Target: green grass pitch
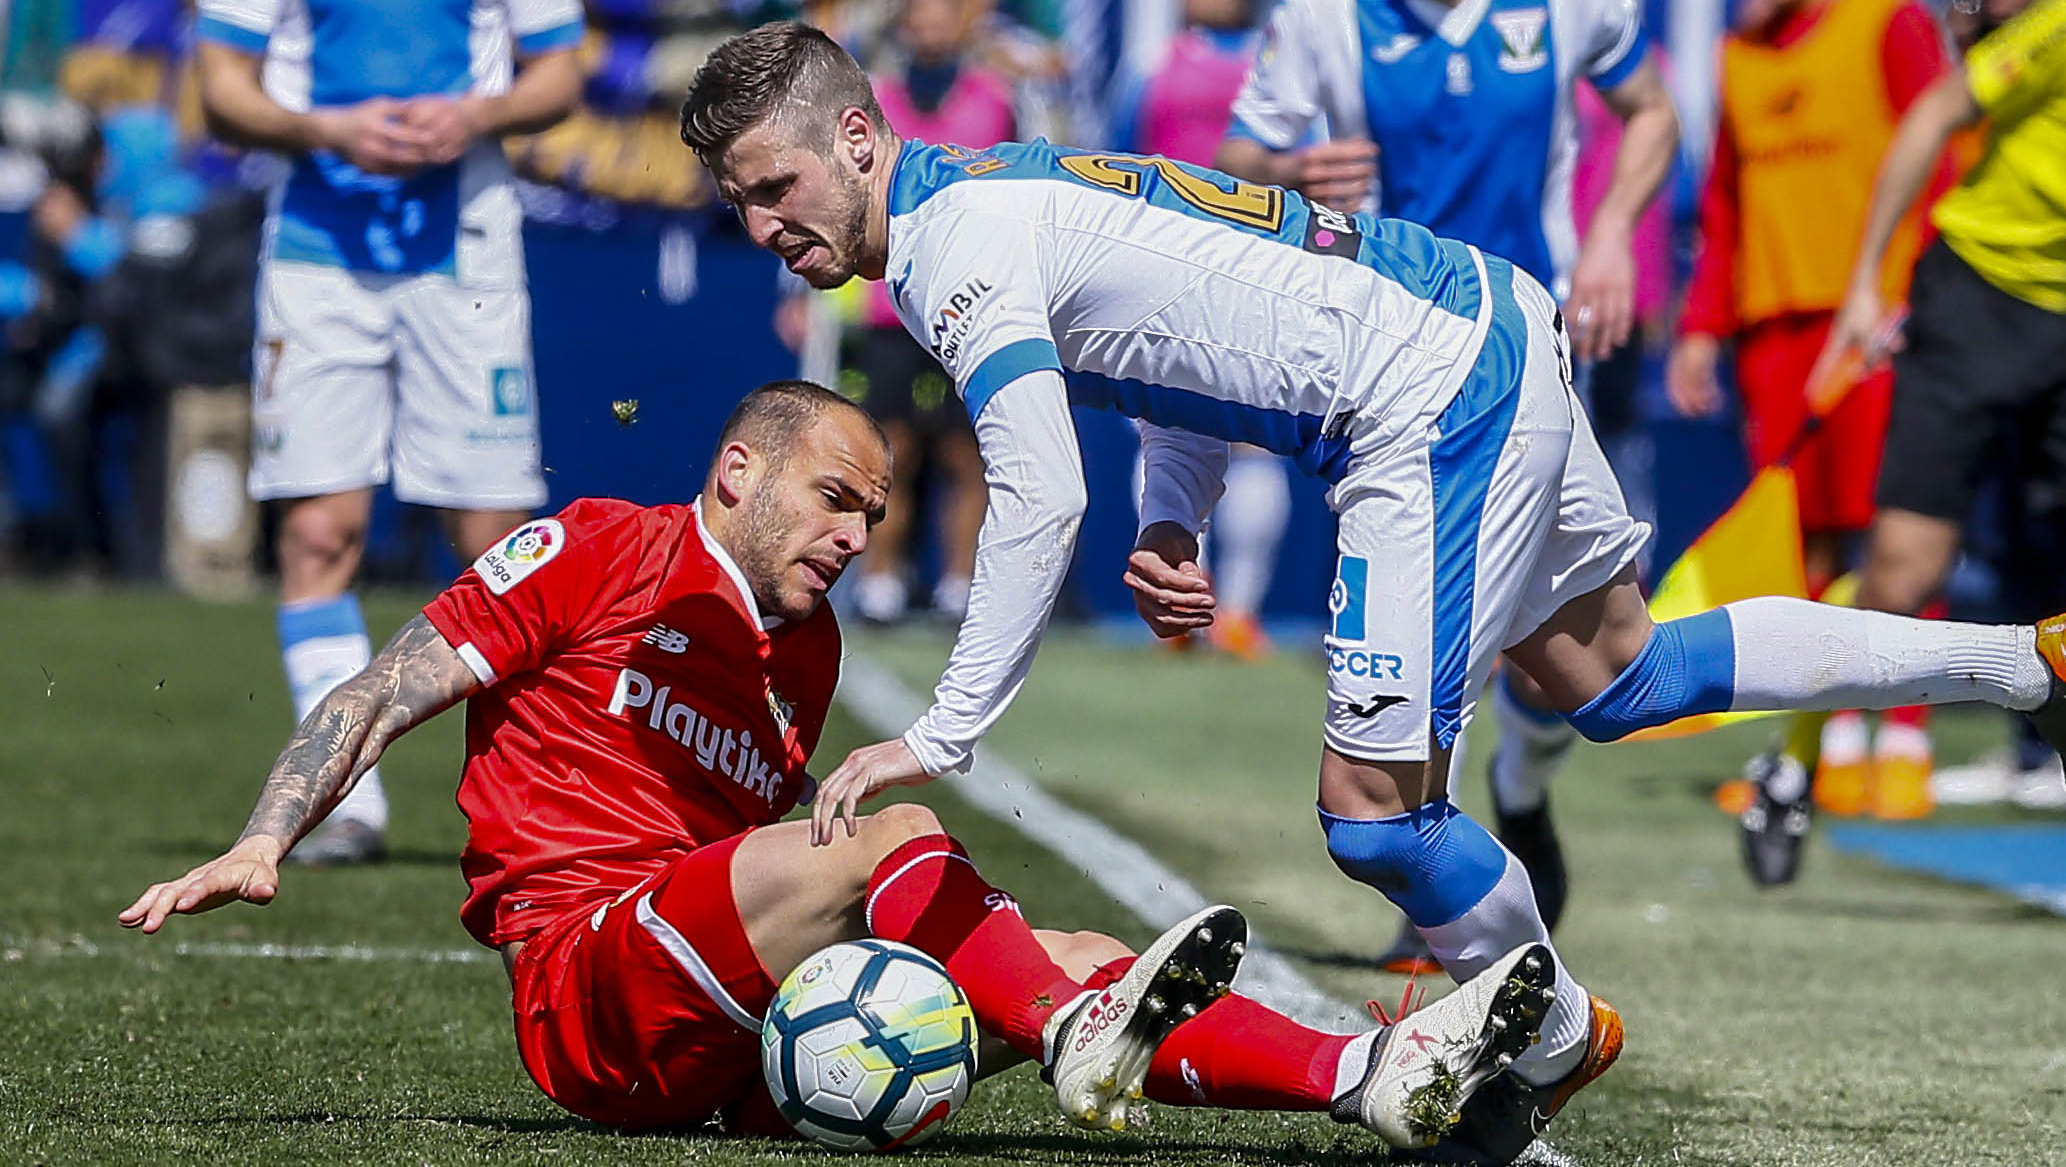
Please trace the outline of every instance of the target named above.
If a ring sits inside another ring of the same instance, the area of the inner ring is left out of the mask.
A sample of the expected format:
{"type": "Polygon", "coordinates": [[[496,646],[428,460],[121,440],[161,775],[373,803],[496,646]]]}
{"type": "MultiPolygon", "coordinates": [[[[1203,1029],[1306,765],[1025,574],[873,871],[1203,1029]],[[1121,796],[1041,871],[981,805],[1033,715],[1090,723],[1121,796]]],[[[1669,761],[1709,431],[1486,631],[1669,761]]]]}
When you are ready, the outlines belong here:
{"type": "MultiPolygon", "coordinates": [[[[527,1164],[824,1161],[811,1147],[684,1136],[624,1138],[561,1114],[529,1084],[512,1050],[504,975],[491,961],[274,959],[253,955],[262,944],[465,954],[456,851],[464,827],[451,801],[460,749],[459,718],[449,715],[400,743],[383,768],[396,803],[395,860],[379,870],[286,874],[277,904],[176,921],[155,940],[121,933],[112,918],[142,887],[211,856],[232,838],[289,726],[267,604],[200,605],[151,594],[54,595],[15,590],[0,598],[0,1164],[527,1164]]],[[[1618,1004],[1629,1022],[1629,1050],[1618,1068],[1559,1120],[1555,1146],[1583,1165],[2033,1165],[2066,1162],[2066,923],[1989,893],[1898,874],[1816,847],[1798,887],[1759,895],[1738,873],[1733,832],[1706,797],[1760,738],[1754,727],[1671,744],[1581,749],[1555,789],[1576,883],[1560,945],[1587,986],[1618,1004]]],[[[1376,896],[1332,871],[1310,810],[1321,676],[1304,654],[1249,668],[1057,634],[1021,700],[988,746],[1151,850],[1209,894],[1242,906],[1303,971],[1344,1000],[1398,999],[1398,983],[1355,967],[1389,940],[1395,918],[1376,896]]],[[[1010,1163],[1314,1165],[1381,1161],[1374,1139],[1316,1118],[1157,1109],[1153,1128],[1136,1137],[1077,1136],[1028,1071],[987,1082],[952,1128],[913,1159],[1010,1163]]],[[[1140,943],[1145,929],[1067,866],[941,792],[928,796],[997,882],[1017,892],[1035,923],[1104,929],[1140,943]]],[[[937,635],[854,638],[921,688],[945,651],[937,635]]],[[[1969,754],[2000,730],[1984,713],[1941,718],[1944,754],[1969,754]]],[[[819,763],[866,738],[858,724],[836,715],[819,763]]],[[[378,636],[411,611],[406,598],[368,604],[378,636]]],[[[1464,783],[1466,807],[1483,804],[1476,779],[1464,783]]]]}

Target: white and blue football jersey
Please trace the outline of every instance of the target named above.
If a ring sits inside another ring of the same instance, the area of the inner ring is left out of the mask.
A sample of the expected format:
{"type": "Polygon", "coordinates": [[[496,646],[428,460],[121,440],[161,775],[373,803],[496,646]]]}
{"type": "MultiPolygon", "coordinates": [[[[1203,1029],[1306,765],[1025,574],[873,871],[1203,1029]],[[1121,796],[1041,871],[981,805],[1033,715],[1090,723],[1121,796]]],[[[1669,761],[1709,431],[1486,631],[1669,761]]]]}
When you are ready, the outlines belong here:
{"type": "Polygon", "coordinates": [[[1339,477],[1352,433],[1405,425],[1448,399],[1475,357],[1490,315],[1475,250],[1408,222],[1338,214],[1288,192],[1158,157],[1072,150],[1037,141],[985,149],[905,143],[892,180],[886,277],[899,318],[953,377],[974,417],[1005,384],[1039,369],[1096,375],[1068,379],[1071,402],[1117,410],[1160,426],[1257,446],[1292,457],[1310,474],[1339,477]]]}
{"type": "Polygon", "coordinates": [[[898,316],[951,374],[973,418],[990,489],[969,607],[933,705],[902,739],[931,774],[960,768],[1024,681],[1069,560],[1085,490],[1069,404],[1111,408],[1143,420],[1144,524],[1170,520],[1196,532],[1219,495],[1229,442],[1248,442],[1292,458],[1305,470],[1338,485],[1394,438],[1417,443],[1460,396],[1483,352],[1519,352],[1526,326],[1515,302],[1513,265],[1404,221],[1338,214],[1292,193],[1158,157],[1070,150],[1037,141],[978,150],[904,142],[890,180],[886,277],[898,316]]]}
{"type": "Polygon", "coordinates": [[[1330,138],[1366,137],[1378,143],[1378,182],[1366,210],[1413,221],[1511,260],[1563,297],[1578,251],[1571,206],[1572,171],[1578,149],[1572,90],[1580,76],[1604,91],[1629,78],[1646,57],[1648,41],[1638,0],[1461,0],[1453,9],[1430,0],[1284,0],[1271,19],[1268,39],[1236,102],[1231,132],[1275,150],[1291,150],[1315,130],[1330,138]]]}
{"type": "MultiPolygon", "coordinates": [[[[512,83],[514,54],[533,55],[576,46],[583,32],[580,0],[201,0],[197,36],[264,59],[262,79],[266,94],[291,112],[352,105],[367,99],[504,93],[512,83]]],[[[483,140],[458,162],[399,177],[367,174],[327,152],[298,157],[275,195],[268,252],[275,259],[391,274],[442,273],[492,285],[521,281],[520,210],[500,144],[483,140]]]]}

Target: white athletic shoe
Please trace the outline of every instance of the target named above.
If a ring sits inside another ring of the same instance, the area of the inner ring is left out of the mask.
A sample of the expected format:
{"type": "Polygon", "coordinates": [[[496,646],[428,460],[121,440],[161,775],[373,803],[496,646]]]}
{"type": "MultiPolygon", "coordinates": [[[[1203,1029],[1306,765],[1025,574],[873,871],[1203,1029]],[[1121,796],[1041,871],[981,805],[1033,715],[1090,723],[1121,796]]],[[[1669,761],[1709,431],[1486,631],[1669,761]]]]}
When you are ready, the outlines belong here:
{"type": "Polygon", "coordinates": [[[1374,1047],[1363,1083],[1334,1102],[1333,1117],[1338,1121],[1359,1123],[1395,1148],[1428,1148],[1450,1133],[1469,1097],[1535,1043],[1554,997],[1555,961],[1547,945],[1531,944],[1519,947],[1436,1003],[1411,1013],[1383,1031],[1374,1047]]]}
{"type": "Polygon", "coordinates": [[[1137,1101],[1154,1051],[1175,1027],[1228,993],[1245,948],[1248,924],[1238,910],[1223,905],[1208,908],[1177,924],[1156,940],[1117,981],[1101,990],[1089,991],[1051,1017],[1042,1040],[1048,1055],[1045,1076],[1054,1086],[1059,1107],[1070,1122],[1087,1129],[1124,1130],[1137,1101]]]}

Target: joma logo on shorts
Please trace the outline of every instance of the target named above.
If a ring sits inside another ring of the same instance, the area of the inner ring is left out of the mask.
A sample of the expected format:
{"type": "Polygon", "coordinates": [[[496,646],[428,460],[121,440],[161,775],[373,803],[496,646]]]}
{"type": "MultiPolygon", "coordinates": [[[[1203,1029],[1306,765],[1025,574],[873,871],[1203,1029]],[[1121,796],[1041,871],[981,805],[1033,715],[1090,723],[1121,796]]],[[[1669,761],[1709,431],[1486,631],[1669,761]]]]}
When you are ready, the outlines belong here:
{"type": "Polygon", "coordinates": [[[672,686],[662,685],[656,691],[652,677],[627,667],[620,675],[607,710],[614,715],[637,709],[650,710],[645,720],[649,728],[664,734],[693,753],[698,763],[712,773],[728,778],[772,804],[782,775],[768,764],[753,745],[751,732],[719,727],[706,716],[685,703],[668,699],[672,686]]]}

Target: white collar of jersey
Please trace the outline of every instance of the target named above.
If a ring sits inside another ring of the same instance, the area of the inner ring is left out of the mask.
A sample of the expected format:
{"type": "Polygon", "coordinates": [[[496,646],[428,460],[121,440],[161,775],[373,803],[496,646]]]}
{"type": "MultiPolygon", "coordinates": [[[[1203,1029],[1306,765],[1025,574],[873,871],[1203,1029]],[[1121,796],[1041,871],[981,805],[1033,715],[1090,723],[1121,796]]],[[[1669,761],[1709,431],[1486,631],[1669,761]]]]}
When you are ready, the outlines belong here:
{"type": "Polygon", "coordinates": [[[784,623],[780,616],[764,617],[760,614],[756,600],[741,570],[727,550],[711,536],[704,521],[701,494],[692,503],[698,535],[708,553],[719,563],[733,583],[749,615],[764,632],[784,623]]]}
{"type": "Polygon", "coordinates": [[[1447,7],[1435,0],[1406,0],[1409,6],[1417,16],[1434,29],[1440,38],[1455,47],[1461,47],[1468,42],[1491,6],[1491,0],[1461,0],[1453,7],[1447,7]]]}

